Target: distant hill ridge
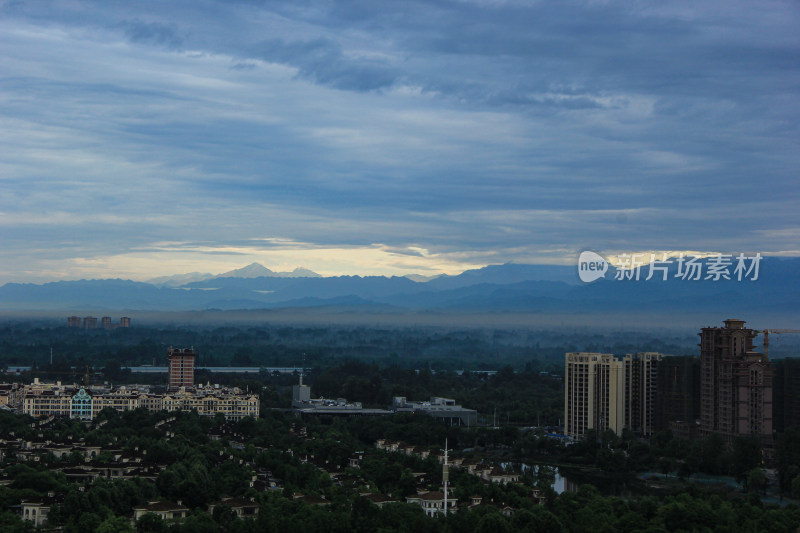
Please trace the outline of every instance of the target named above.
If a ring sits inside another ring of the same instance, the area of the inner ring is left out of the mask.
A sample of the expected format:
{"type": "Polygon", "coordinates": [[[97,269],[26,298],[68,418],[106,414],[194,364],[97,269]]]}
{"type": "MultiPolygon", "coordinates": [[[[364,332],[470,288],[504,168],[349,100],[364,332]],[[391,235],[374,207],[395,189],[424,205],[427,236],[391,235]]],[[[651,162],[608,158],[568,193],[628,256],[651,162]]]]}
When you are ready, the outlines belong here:
{"type": "Polygon", "coordinates": [[[244,267],[216,275],[208,273],[202,273],[196,272],[159,277],[147,280],[146,282],[158,286],[179,287],[189,283],[203,281],[210,279],[235,277],[236,278],[279,277],[322,277],[321,275],[303,267],[298,267],[290,272],[275,272],[257,262],[254,262],[244,267]]]}
{"type": "Polygon", "coordinates": [[[614,279],[615,270],[611,268],[604,278],[589,284],[579,282],[576,266],[509,264],[493,265],[423,282],[397,276],[341,276],[323,277],[300,266],[291,272],[274,272],[256,263],[215,276],[197,279],[185,273],[182,279],[191,281],[179,284],[177,276],[171,285],[161,278],[159,284],[118,279],[63,281],[42,284],[10,283],[0,286],[0,310],[97,310],[166,311],[301,308],[317,307],[350,311],[360,308],[365,312],[406,311],[517,313],[636,313],[656,311],[668,317],[688,312],[722,313],[726,315],[752,316],[758,312],[780,313],[800,318],[800,258],[767,257],[762,260],[758,281],[739,281],[687,280],[675,278],[675,266],[671,267],[666,282],[659,276],[646,282],[647,267],[642,272],[641,281],[619,281],[614,279]]]}
{"type": "Polygon", "coordinates": [[[254,262],[244,267],[226,272],[212,277],[217,278],[235,277],[240,278],[275,277],[287,277],[291,278],[296,277],[322,277],[321,275],[308,269],[301,267],[297,267],[290,272],[275,272],[257,262],[254,262]]]}

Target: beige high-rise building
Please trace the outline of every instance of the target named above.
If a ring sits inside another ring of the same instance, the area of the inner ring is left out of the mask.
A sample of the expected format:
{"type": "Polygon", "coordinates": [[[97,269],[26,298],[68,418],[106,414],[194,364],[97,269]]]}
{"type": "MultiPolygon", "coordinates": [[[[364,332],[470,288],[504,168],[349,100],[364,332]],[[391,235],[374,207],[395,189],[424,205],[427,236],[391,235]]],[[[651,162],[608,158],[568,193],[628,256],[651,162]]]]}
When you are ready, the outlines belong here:
{"type": "Polygon", "coordinates": [[[624,427],[624,391],[625,365],[611,354],[589,353],[566,353],[565,386],[565,433],[574,438],[582,438],[591,428],[599,434],[610,428],[619,435],[624,427]]]}
{"type": "Polygon", "coordinates": [[[654,430],[656,382],[658,361],[664,356],[653,352],[629,354],[620,360],[611,354],[578,352],[565,355],[565,433],[574,438],[582,438],[589,429],[601,434],[609,428],[619,436],[626,427],[642,435],[650,435],[654,430]]]}

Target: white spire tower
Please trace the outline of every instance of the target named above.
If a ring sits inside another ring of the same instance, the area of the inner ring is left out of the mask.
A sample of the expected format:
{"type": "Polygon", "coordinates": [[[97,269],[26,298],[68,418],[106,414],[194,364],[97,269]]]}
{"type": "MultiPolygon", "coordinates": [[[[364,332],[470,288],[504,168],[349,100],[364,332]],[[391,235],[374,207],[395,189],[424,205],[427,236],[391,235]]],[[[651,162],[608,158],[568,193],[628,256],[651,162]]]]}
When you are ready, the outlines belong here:
{"type": "Polygon", "coordinates": [[[443,477],[443,487],[444,497],[443,501],[444,505],[444,513],[446,517],[448,510],[448,494],[449,474],[447,438],[444,451],[444,461],[442,473],[443,477]]]}

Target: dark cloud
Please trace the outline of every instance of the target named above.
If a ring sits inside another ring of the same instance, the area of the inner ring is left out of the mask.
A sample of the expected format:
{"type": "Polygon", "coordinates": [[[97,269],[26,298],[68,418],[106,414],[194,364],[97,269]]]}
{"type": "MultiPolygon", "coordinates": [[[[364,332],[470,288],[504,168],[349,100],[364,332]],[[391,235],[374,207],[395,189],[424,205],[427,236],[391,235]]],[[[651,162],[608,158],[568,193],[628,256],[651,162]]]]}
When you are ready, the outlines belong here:
{"type": "Polygon", "coordinates": [[[236,62],[231,65],[231,69],[236,70],[244,70],[242,71],[252,70],[256,68],[256,64],[252,62],[236,62]]]}
{"type": "Polygon", "coordinates": [[[414,257],[424,257],[424,254],[418,250],[415,250],[411,248],[386,247],[385,250],[389,253],[414,257]]]}
{"type": "Polygon", "coordinates": [[[727,248],[785,250],[796,246],[799,224],[796,170],[800,161],[800,11],[792,3],[713,2],[702,3],[512,2],[424,1],[393,2],[200,2],[55,2],[0,5],[5,24],[0,40],[5,53],[0,110],[6,132],[0,200],[6,258],[57,248],[59,258],[74,252],[95,256],[136,247],[151,253],[154,241],[204,242],[207,249],[279,236],[315,245],[385,245],[385,250],[417,258],[415,247],[513,259],[539,250],[628,247],[705,249],[724,242],[727,248]]]}
{"type": "Polygon", "coordinates": [[[141,43],[152,44],[166,47],[172,49],[179,49],[183,44],[183,40],[178,31],[177,26],[175,23],[165,24],[158,22],[146,22],[139,20],[125,21],[122,25],[125,29],[125,34],[133,43],[141,43]]]}
{"type": "Polygon", "coordinates": [[[396,78],[396,74],[387,66],[378,61],[359,58],[346,57],[340,44],[332,40],[323,38],[306,41],[287,41],[276,39],[261,41],[252,48],[252,52],[255,57],[271,62],[276,62],[297,67],[301,77],[323,85],[345,90],[366,91],[375,90],[391,86],[396,78]]]}

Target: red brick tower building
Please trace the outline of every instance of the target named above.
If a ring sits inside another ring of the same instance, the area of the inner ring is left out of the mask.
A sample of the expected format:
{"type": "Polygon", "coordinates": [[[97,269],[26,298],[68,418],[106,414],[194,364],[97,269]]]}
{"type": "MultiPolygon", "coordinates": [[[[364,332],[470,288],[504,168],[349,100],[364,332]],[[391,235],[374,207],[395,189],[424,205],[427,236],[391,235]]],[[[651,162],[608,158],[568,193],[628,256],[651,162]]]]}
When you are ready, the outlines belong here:
{"type": "Polygon", "coordinates": [[[168,360],[169,386],[170,391],[179,389],[181,387],[190,387],[194,386],[194,366],[197,353],[193,348],[177,348],[169,347],[167,356],[168,360]]]}

